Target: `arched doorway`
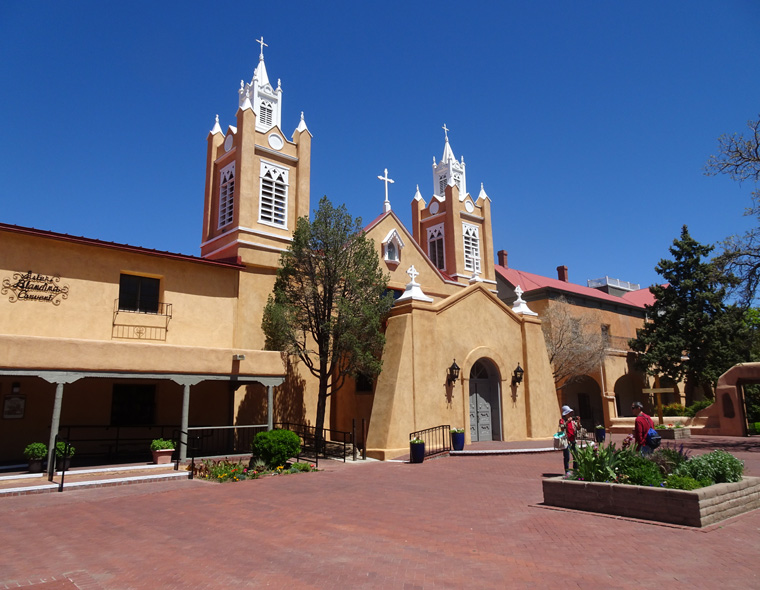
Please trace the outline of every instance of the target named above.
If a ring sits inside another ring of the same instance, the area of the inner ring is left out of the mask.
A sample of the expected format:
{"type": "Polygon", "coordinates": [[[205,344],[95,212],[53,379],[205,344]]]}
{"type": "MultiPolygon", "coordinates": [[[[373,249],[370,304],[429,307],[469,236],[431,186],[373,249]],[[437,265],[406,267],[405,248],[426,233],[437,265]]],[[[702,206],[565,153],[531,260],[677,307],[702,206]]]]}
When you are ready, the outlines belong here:
{"type": "Polygon", "coordinates": [[[575,410],[576,415],[580,417],[582,427],[592,432],[595,425],[604,423],[604,417],[602,404],[601,391],[597,382],[591,377],[586,375],[575,378],[564,386],[562,395],[564,402],[575,410]]]}
{"type": "Polygon", "coordinates": [[[473,366],[470,372],[469,383],[470,418],[471,438],[472,442],[498,440],[502,439],[501,425],[500,382],[498,370],[492,362],[486,359],[480,359],[473,366]]]}

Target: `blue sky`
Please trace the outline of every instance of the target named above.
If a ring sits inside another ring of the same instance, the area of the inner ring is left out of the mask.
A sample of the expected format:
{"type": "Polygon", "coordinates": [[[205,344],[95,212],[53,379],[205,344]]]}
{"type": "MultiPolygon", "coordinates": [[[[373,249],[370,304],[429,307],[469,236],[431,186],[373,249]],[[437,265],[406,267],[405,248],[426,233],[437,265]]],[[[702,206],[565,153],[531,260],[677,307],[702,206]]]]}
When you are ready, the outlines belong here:
{"type": "Polygon", "coordinates": [[[510,267],[554,277],[557,265],[567,265],[572,283],[607,276],[647,285],[659,280],[653,268],[686,223],[698,241],[711,244],[748,228],[752,221],[742,215],[754,187],[702,174],[720,133],[743,132],[760,111],[760,3],[753,0],[689,1],[382,2],[71,2],[6,0],[0,3],[0,33],[2,222],[195,255],[199,254],[207,135],[218,113],[223,129],[234,122],[240,79],[250,80],[258,60],[258,38],[263,35],[268,76],[283,85],[283,131],[290,137],[304,111],[312,139],[312,207],[324,193],[368,222],[381,213],[385,187],[376,177],[388,167],[392,208],[411,230],[410,202],[418,184],[426,201],[432,195],[432,158],[442,157],[445,122],[455,156],[466,158],[468,190],[476,197],[482,181],[492,201],[495,250],[508,250],[510,267]]]}

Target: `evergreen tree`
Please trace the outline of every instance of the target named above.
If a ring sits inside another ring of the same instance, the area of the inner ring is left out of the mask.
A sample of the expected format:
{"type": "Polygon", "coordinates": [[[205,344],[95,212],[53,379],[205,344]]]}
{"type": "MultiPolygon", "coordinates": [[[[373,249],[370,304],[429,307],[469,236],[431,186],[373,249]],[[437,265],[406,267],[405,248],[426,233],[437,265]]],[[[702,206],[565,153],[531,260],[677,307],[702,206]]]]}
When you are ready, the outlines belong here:
{"type": "Polygon", "coordinates": [[[353,219],[343,205],[335,209],[327,197],[322,197],[311,224],[307,217],[298,218],[290,248],[282,253],[273,292],[269,297],[263,314],[262,329],[266,338],[265,349],[280,350],[297,356],[319,381],[316,427],[318,449],[324,424],[327,398],[341,388],[347,376],[375,377],[381,370],[381,355],[385,340],[381,324],[393,304],[392,295],[386,293],[388,277],[382,273],[374,244],[363,232],[360,219],[353,219]]]}
{"type": "Polygon", "coordinates": [[[646,306],[648,321],[637,333],[637,338],[630,341],[631,348],[638,353],[638,365],[651,375],[662,375],[677,381],[685,379],[687,384],[687,402],[695,386],[702,385],[714,386],[719,376],[734,364],[746,360],[739,349],[742,344],[739,329],[743,320],[743,314],[737,307],[727,308],[724,302],[726,291],[724,278],[706,258],[714,247],[700,244],[691,237],[687,227],[683,226],[680,236],[669,249],[673,260],[661,259],[655,269],[668,284],[649,287],[655,298],[653,306],[646,306]]]}

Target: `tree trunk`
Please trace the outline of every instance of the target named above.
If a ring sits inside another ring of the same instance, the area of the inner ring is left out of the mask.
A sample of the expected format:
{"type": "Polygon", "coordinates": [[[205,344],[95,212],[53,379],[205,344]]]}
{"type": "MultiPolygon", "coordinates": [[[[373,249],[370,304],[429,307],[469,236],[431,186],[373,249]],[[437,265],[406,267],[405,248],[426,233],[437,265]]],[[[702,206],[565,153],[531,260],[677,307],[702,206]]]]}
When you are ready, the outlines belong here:
{"type": "Polygon", "coordinates": [[[327,388],[327,382],[326,367],[325,371],[321,372],[319,382],[318,402],[315,426],[315,452],[318,456],[319,451],[323,448],[324,442],[323,432],[326,410],[327,388]]]}

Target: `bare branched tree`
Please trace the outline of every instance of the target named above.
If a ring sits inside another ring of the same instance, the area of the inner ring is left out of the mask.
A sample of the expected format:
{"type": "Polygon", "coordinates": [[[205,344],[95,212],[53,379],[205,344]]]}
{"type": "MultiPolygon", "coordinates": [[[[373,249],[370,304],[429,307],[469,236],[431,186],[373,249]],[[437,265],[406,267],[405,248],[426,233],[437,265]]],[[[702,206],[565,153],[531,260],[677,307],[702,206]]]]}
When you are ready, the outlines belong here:
{"type": "Polygon", "coordinates": [[[573,307],[566,298],[561,297],[549,302],[545,312],[541,317],[544,336],[552,367],[555,384],[559,388],[574,378],[598,371],[604,359],[606,342],[601,330],[601,322],[597,313],[585,309],[581,312],[573,313],[573,307]]]}

